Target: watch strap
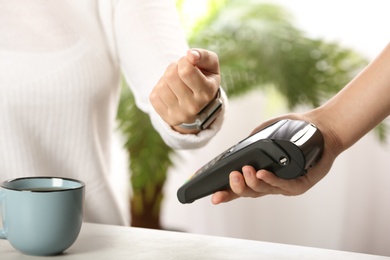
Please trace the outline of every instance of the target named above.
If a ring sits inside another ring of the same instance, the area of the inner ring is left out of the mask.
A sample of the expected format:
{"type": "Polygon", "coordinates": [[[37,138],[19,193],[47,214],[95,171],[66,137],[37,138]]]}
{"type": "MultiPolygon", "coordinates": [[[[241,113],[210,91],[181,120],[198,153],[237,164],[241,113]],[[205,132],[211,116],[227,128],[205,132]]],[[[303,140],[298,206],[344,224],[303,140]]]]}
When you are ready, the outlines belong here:
{"type": "Polygon", "coordinates": [[[217,93],[217,97],[198,113],[197,117],[193,123],[183,123],[180,125],[182,128],[189,129],[194,129],[203,130],[208,128],[218,115],[221,112],[223,103],[220,97],[220,95],[221,97],[220,88],[217,93]]]}

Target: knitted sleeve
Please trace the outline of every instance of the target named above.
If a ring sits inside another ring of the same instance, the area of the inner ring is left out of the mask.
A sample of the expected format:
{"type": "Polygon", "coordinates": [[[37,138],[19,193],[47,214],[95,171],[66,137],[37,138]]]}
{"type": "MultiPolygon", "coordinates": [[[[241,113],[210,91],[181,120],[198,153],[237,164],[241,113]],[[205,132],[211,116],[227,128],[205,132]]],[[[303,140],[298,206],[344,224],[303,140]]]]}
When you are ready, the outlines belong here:
{"type": "MultiPolygon", "coordinates": [[[[184,32],[181,27],[174,1],[170,0],[153,0],[145,1],[127,0],[125,1],[120,1],[115,5],[114,12],[114,35],[118,58],[123,73],[135,96],[137,105],[140,109],[149,114],[154,127],[160,134],[165,142],[170,146],[176,149],[188,149],[200,147],[204,145],[215,135],[222,125],[224,111],[222,111],[222,115],[218,117],[209,129],[203,131],[196,135],[184,135],[172,130],[170,126],[162,120],[153,108],[149,101],[149,94],[164,72],[170,62],[176,61],[181,57],[185,55],[188,48],[184,32]]],[[[222,98],[226,106],[226,94],[222,92],[222,98]]]]}

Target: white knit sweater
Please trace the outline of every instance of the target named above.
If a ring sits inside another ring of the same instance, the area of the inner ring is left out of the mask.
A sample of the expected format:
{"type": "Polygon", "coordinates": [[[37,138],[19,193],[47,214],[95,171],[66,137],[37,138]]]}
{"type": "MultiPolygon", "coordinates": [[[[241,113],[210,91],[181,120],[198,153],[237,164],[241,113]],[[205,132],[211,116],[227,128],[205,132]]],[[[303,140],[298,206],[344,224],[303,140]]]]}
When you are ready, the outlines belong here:
{"type": "MultiPolygon", "coordinates": [[[[184,55],[188,48],[179,24],[174,4],[172,0],[126,0],[120,1],[100,0],[20,0],[0,1],[0,181],[23,176],[62,176],[79,179],[86,183],[86,221],[123,225],[129,223],[128,209],[120,209],[121,200],[128,201],[127,197],[118,195],[112,184],[114,173],[110,164],[110,148],[118,103],[120,76],[122,72],[131,86],[139,107],[150,115],[154,126],[170,146],[177,148],[193,148],[204,144],[220,129],[222,118],[218,118],[211,128],[196,135],[182,135],[172,130],[155,112],[149,102],[148,96],[169,63],[184,55]]],[[[129,183],[128,175],[122,181],[129,183]]]]}

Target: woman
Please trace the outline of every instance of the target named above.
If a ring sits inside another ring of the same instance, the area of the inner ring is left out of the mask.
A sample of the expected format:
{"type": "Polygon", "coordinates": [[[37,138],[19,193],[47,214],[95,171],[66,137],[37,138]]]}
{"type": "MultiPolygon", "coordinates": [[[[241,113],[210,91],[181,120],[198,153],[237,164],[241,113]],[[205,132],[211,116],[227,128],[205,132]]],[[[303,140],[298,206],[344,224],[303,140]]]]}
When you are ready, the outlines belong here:
{"type": "MultiPolygon", "coordinates": [[[[128,202],[128,197],[120,195],[113,183],[115,174],[112,170],[110,149],[119,97],[121,73],[125,76],[134,93],[138,107],[148,113],[154,126],[169,145],[175,148],[191,148],[203,145],[219,130],[223,116],[218,116],[206,130],[182,128],[181,124],[194,122],[198,111],[216,98],[220,83],[218,58],[214,53],[199,49],[189,51],[179,23],[174,3],[169,0],[141,1],[111,1],[105,0],[61,1],[39,0],[33,1],[17,0],[13,1],[0,1],[0,122],[0,180],[26,176],[59,176],[80,179],[86,183],[85,221],[123,225],[129,224],[128,207],[119,207],[128,202]]],[[[121,182],[128,184],[128,176],[122,176],[121,182]]],[[[226,95],[222,92],[222,98],[226,103],[226,95]]]]}

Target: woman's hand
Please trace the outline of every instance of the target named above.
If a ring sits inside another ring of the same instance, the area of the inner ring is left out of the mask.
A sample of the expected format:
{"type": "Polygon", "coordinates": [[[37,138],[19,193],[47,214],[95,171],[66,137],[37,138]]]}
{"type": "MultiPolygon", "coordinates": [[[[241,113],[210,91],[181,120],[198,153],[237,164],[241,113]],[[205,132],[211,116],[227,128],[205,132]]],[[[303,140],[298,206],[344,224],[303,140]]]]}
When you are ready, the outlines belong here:
{"type": "Polygon", "coordinates": [[[216,97],[220,84],[220,72],[218,56],[213,52],[201,49],[190,49],[187,53],[187,55],[183,57],[177,62],[170,64],[150,95],[150,101],[154,108],[164,121],[171,125],[173,129],[182,133],[196,133],[200,130],[189,130],[179,127],[183,123],[190,123],[194,122],[197,114],[216,97]]]}

